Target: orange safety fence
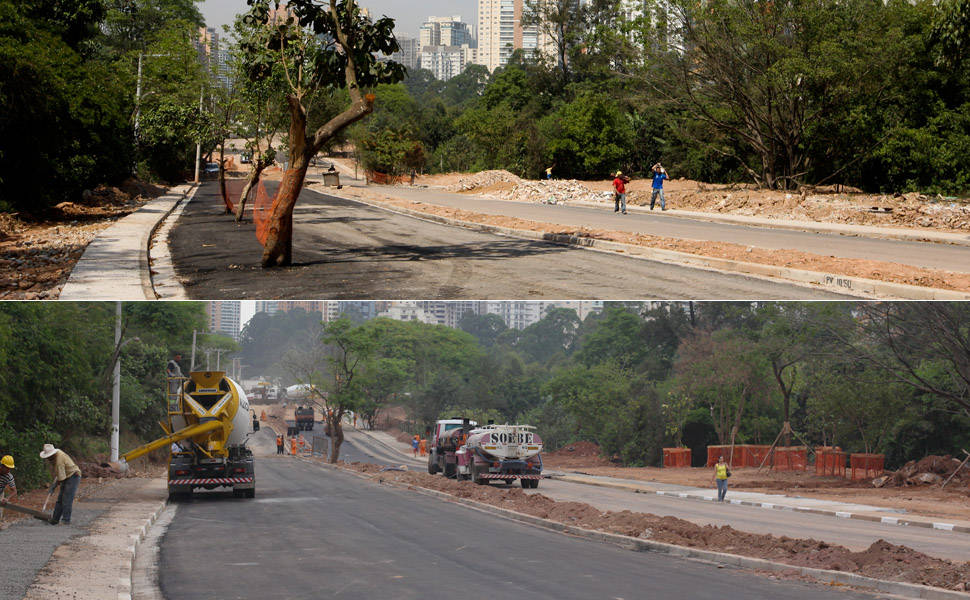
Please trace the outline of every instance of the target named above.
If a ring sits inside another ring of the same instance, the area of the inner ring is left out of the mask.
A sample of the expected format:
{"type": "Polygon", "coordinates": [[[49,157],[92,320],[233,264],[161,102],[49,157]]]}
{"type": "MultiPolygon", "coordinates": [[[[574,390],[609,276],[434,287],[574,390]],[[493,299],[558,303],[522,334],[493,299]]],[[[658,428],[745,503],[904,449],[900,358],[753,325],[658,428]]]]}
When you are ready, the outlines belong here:
{"type": "Polygon", "coordinates": [[[852,480],[870,479],[879,476],[884,469],[884,462],[885,456],[881,454],[854,453],[850,455],[851,475],[852,480]]]}
{"type": "Polygon", "coordinates": [[[845,477],[846,471],[846,463],[848,454],[844,452],[838,447],[829,447],[816,447],[816,475],[839,477],[845,477]]]}
{"type": "MultiPolygon", "coordinates": [[[[275,196],[270,197],[265,188],[262,177],[258,182],[250,188],[247,198],[247,205],[253,208],[253,220],[256,226],[256,236],[262,245],[265,245],[266,237],[275,196]]],[[[247,179],[227,179],[223,199],[228,211],[234,213],[235,209],[234,201],[238,199],[246,183],[247,179]]]]}
{"type": "Polygon", "coordinates": [[[707,447],[707,466],[712,467],[717,464],[719,456],[724,456],[726,462],[733,467],[744,467],[744,453],[741,445],[734,445],[734,452],[732,457],[730,445],[713,445],[707,447]]]}
{"type": "Polygon", "coordinates": [[[784,471],[807,470],[807,447],[803,446],[796,446],[794,447],[776,447],[774,454],[771,460],[772,466],[775,470],[784,471]]]}
{"type": "Polygon", "coordinates": [[[687,448],[663,448],[663,467],[668,468],[683,468],[691,466],[691,449],[687,448]]]}

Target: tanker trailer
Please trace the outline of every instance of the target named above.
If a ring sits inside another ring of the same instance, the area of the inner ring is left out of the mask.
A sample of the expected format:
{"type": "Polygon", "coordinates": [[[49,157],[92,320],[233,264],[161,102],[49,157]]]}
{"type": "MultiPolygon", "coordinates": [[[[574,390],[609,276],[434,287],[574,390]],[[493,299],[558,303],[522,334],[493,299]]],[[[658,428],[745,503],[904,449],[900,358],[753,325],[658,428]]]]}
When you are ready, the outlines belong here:
{"type": "Polygon", "coordinates": [[[121,462],[124,469],[126,463],[159,448],[171,447],[168,488],[170,498],[190,497],[195,489],[211,490],[221,487],[232,488],[234,496],[253,498],[255,493],[254,461],[252,452],[246,446],[252,427],[249,402],[241,385],[228,378],[223,371],[191,372],[187,379],[179,378],[178,384],[169,386],[168,426],[161,424],[167,435],[123,455],[121,462]]]}
{"type": "Polygon", "coordinates": [[[468,433],[465,443],[456,452],[455,458],[457,465],[456,476],[459,480],[470,479],[481,486],[492,480],[502,480],[509,485],[516,480],[520,481],[523,488],[537,488],[542,475],[542,467],[541,452],[543,445],[541,438],[533,432],[534,427],[526,425],[509,425],[490,425],[472,430],[468,433]]]}

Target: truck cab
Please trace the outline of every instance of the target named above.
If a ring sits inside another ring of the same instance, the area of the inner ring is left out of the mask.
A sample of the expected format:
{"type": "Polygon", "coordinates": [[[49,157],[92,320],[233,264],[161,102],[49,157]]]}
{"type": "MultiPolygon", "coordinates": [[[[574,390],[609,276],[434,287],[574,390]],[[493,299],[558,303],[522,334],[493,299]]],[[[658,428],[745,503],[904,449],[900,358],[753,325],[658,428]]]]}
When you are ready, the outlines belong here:
{"type": "Polygon", "coordinates": [[[441,471],[448,475],[450,469],[449,465],[456,464],[454,454],[457,448],[451,448],[449,432],[459,429],[465,429],[466,433],[478,425],[469,419],[457,418],[437,420],[433,430],[429,448],[428,469],[429,474],[435,474],[441,471]]]}

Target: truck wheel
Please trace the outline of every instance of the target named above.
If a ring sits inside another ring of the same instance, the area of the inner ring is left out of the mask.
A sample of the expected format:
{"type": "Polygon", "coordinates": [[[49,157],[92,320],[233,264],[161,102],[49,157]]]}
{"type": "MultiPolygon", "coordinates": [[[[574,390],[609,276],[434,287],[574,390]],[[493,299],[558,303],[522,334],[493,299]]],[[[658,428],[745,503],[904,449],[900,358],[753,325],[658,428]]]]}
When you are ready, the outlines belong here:
{"type": "Polygon", "coordinates": [[[456,478],[457,472],[457,465],[450,463],[446,463],[444,469],[444,476],[447,478],[456,478]]]}
{"type": "Polygon", "coordinates": [[[531,488],[533,489],[537,489],[539,486],[539,481],[537,478],[536,480],[532,480],[531,484],[531,488]]]}
{"type": "Polygon", "coordinates": [[[246,490],[246,497],[251,499],[255,497],[255,488],[250,488],[252,489],[246,490]]]}
{"type": "Polygon", "coordinates": [[[438,471],[438,465],[429,459],[428,465],[427,469],[429,474],[433,475],[437,473],[438,471]]]}
{"type": "Polygon", "coordinates": [[[471,478],[474,483],[480,485],[487,485],[488,480],[479,476],[478,471],[473,463],[471,466],[471,478]]]}
{"type": "Polygon", "coordinates": [[[532,480],[522,479],[520,481],[522,489],[530,489],[532,486],[532,480]]]}

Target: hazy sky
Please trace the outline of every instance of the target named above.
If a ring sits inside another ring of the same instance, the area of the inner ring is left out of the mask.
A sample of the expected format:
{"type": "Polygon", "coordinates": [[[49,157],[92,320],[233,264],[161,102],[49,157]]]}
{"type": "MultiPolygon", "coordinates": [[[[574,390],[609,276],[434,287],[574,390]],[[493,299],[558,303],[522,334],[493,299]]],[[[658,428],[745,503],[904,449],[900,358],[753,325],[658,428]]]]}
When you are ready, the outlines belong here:
{"type": "MultiPolygon", "coordinates": [[[[475,19],[477,3],[475,0],[358,0],[361,6],[369,8],[374,17],[385,15],[395,18],[397,25],[396,34],[416,37],[421,23],[429,16],[443,16],[462,15],[464,22],[473,23],[475,19]]],[[[222,25],[232,23],[235,14],[245,12],[247,5],[245,0],[206,0],[200,3],[200,9],[209,27],[215,27],[221,31],[222,25]]]]}

